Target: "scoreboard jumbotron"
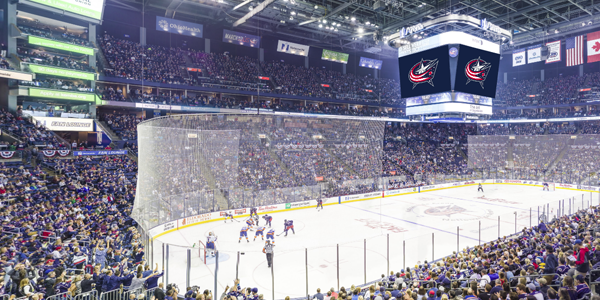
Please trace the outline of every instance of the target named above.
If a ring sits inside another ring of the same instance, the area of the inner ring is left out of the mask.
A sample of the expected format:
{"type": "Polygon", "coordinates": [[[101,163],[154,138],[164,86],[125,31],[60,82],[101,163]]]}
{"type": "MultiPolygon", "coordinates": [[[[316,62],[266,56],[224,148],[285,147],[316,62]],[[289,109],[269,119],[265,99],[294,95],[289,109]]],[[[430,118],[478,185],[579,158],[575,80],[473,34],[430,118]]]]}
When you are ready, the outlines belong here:
{"type": "Polygon", "coordinates": [[[450,31],[411,43],[398,48],[401,96],[406,102],[406,115],[417,115],[436,114],[459,115],[464,117],[471,115],[491,115],[493,99],[495,95],[499,69],[500,53],[500,45],[496,43],[461,32],[450,31]]]}

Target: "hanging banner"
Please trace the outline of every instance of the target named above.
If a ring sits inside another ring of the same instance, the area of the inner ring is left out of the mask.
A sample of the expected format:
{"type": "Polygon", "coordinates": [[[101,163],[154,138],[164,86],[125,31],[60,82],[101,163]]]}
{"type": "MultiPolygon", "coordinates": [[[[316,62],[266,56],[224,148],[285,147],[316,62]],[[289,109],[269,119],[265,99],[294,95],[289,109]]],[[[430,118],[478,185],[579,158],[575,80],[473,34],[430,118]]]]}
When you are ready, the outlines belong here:
{"type": "Polygon", "coordinates": [[[541,62],[541,44],[537,45],[528,47],[527,52],[527,62],[528,64],[537,62],[541,62]]]}
{"type": "Polygon", "coordinates": [[[524,48],[522,49],[513,50],[513,55],[512,53],[513,61],[513,67],[518,66],[524,65],[526,62],[526,52],[524,48]]]}
{"type": "Polygon", "coordinates": [[[0,157],[2,157],[4,159],[9,159],[13,157],[16,152],[17,151],[0,151],[0,157]]]}
{"type": "Polygon", "coordinates": [[[201,24],[194,23],[172,19],[158,16],[156,16],[156,30],[177,34],[203,38],[203,25],[201,24]]]}
{"type": "Polygon", "coordinates": [[[323,49],[322,56],[322,60],[327,60],[347,64],[349,56],[349,54],[337,52],[329,50],[323,49]]]}
{"type": "Polygon", "coordinates": [[[370,68],[375,69],[380,69],[382,65],[383,61],[381,60],[374,59],[365,57],[360,57],[359,65],[362,67],[370,68]]]}
{"type": "Polygon", "coordinates": [[[561,61],[561,41],[560,40],[551,42],[545,44],[548,48],[548,57],[546,60],[546,64],[550,63],[559,62],[561,61]]]}
{"type": "Polygon", "coordinates": [[[57,154],[62,157],[69,155],[70,151],[71,150],[41,150],[42,154],[46,157],[53,157],[57,155],[57,154]]]}
{"type": "Polygon", "coordinates": [[[224,29],[223,32],[223,42],[238,44],[245,46],[252,47],[256,47],[256,48],[260,47],[260,37],[258,36],[237,32],[232,31],[224,29]]]}
{"type": "Polygon", "coordinates": [[[277,50],[278,52],[282,52],[303,56],[308,56],[309,49],[310,47],[306,45],[303,45],[289,42],[281,40],[278,41],[278,46],[277,50]]]}

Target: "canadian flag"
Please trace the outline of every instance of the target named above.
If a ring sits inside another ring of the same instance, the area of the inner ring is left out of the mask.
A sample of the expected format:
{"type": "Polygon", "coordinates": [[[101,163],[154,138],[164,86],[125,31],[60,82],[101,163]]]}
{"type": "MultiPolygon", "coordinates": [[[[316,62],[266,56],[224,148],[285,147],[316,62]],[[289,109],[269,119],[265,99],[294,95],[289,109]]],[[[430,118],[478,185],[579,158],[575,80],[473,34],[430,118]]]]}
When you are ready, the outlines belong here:
{"type": "Polygon", "coordinates": [[[590,63],[600,61],[600,31],[599,31],[587,34],[587,62],[590,63]]]}

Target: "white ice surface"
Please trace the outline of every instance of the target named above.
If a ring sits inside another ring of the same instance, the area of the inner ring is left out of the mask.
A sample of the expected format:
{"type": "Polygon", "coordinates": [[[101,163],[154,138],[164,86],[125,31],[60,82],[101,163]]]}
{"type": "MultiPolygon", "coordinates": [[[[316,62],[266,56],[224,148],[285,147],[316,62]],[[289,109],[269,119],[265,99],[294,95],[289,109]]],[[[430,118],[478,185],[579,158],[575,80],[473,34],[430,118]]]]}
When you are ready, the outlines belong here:
{"type": "MultiPolygon", "coordinates": [[[[308,269],[308,292],[313,295],[318,287],[323,291],[333,287],[338,289],[338,248],[339,252],[339,285],[348,287],[353,284],[359,285],[365,283],[365,268],[367,282],[375,280],[388,271],[388,258],[390,271],[398,272],[406,266],[413,266],[417,263],[446,256],[459,249],[479,244],[481,225],[481,243],[515,233],[515,215],[518,231],[524,227],[537,224],[539,205],[540,215],[549,206],[551,216],[557,215],[560,200],[565,199],[565,212],[569,212],[569,198],[573,198],[571,211],[581,208],[583,195],[583,207],[589,206],[590,193],[569,190],[543,191],[541,187],[502,185],[484,185],[485,193],[477,192],[477,186],[463,187],[394,197],[327,206],[321,211],[311,208],[273,214],[273,227],[278,235],[283,229],[283,219],[294,220],[296,234],[275,236],[274,276],[275,299],[306,296],[308,269]]],[[[237,270],[242,287],[257,287],[267,300],[272,298],[272,277],[262,250],[264,243],[260,238],[253,242],[254,232],[248,231],[250,243],[243,240],[238,244],[239,232],[245,220],[239,218],[240,222],[213,222],[190,227],[161,236],[154,242],[153,261],[162,264],[162,243],[169,243],[168,282],[176,282],[182,290],[186,285],[187,249],[199,240],[205,241],[209,231],[215,232],[218,237],[217,246],[220,254],[217,287],[219,296],[226,285],[231,285],[236,275],[236,260],[240,251],[240,261],[237,270]]],[[[207,265],[201,264],[197,249],[192,249],[190,285],[198,285],[203,289],[214,289],[215,260],[209,257],[207,265]]],[[[598,205],[598,193],[593,193],[593,204],[598,205]]]]}

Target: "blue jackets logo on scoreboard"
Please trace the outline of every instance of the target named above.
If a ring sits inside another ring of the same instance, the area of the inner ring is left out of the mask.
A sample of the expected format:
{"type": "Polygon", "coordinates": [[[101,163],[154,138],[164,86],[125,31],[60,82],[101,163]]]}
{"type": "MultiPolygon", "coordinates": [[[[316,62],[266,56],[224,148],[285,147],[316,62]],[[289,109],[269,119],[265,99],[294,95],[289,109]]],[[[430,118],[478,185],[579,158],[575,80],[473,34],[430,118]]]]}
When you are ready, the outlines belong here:
{"type": "Polygon", "coordinates": [[[482,90],[484,87],[484,83],[488,75],[492,65],[483,60],[479,56],[477,59],[473,59],[468,62],[465,67],[465,74],[467,78],[466,85],[473,81],[480,83],[482,90]]]}
{"type": "Polygon", "coordinates": [[[409,72],[409,79],[413,84],[413,89],[419,84],[424,83],[428,83],[432,86],[434,86],[433,82],[439,61],[438,59],[431,60],[427,59],[421,59],[421,61],[414,65],[409,72]]]}

